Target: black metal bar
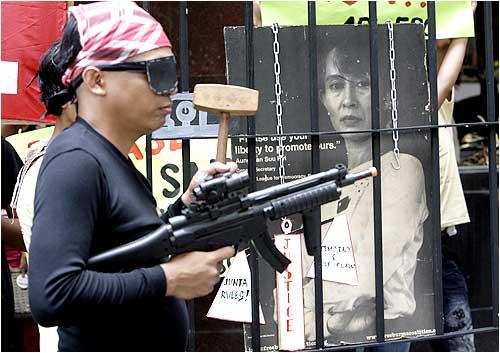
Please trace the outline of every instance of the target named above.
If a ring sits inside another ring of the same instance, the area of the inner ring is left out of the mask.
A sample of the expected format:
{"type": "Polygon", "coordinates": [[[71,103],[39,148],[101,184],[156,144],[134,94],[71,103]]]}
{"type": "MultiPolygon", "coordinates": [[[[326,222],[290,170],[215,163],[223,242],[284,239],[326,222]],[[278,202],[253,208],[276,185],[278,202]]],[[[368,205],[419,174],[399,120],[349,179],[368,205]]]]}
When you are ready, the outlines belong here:
{"type": "MultiPolygon", "coordinates": [[[[180,77],[179,88],[180,92],[189,92],[189,45],[188,30],[187,7],[187,1],[179,1],[179,45],[180,67],[180,77]]],[[[189,139],[182,139],[183,181],[183,191],[187,190],[191,178],[190,155],[190,143],[189,139]]]]}
{"type": "MultiPolygon", "coordinates": [[[[311,215],[314,220],[314,227],[308,230],[313,234],[307,234],[315,240],[316,250],[314,257],[314,267],[315,277],[314,281],[315,287],[315,326],[316,348],[320,349],[324,347],[323,291],[322,272],[321,233],[321,217],[320,208],[313,210],[311,215]]],[[[317,65],[317,42],[316,19],[316,10],[314,1],[308,1],[308,48],[309,70],[310,111],[311,131],[315,132],[319,131],[318,106],[318,88],[317,65]]],[[[320,161],[319,136],[313,135],[311,138],[311,163],[312,173],[318,173],[320,170],[320,161]]]]}
{"type": "MultiPolygon", "coordinates": [[[[179,47],[180,77],[179,88],[180,92],[189,92],[189,45],[188,30],[187,7],[187,1],[179,1],[179,47]]],[[[182,139],[182,157],[183,193],[187,190],[192,176],[191,173],[190,148],[190,139],[182,139]]],[[[196,343],[195,300],[188,300],[187,305],[189,317],[188,351],[195,351],[196,343]]]]}
{"type": "MultiPolygon", "coordinates": [[[[254,87],[254,65],[253,42],[253,6],[252,2],[245,2],[245,29],[246,51],[246,81],[247,87],[252,88],[254,87]]],[[[250,181],[250,190],[256,190],[256,152],[255,148],[256,144],[256,134],[255,121],[254,117],[248,116],[247,118],[247,140],[249,157],[248,162],[248,170],[250,181]],[[249,158],[251,153],[253,158],[249,158]]]]}
{"type": "MultiPolygon", "coordinates": [[[[437,336],[438,335],[428,336],[421,336],[413,338],[404,339],[404,342],[411,342],[428,341],[438,339],[448,339],[462,336],[470,334],[483,334],[495,332],[498,332],[498,327],[490,327],[486,327],[463,331],[456,331],[447,333],[437,336]]],[[[354,350],[358,348],[367,348],[379,346],[383,344],[387,344],[388,342],[383,343],[368,343],[348,345],[342,345],[331,347],[327,347],[321,350],[324,352],[343,351],[350,350],[354,350]]],[[[316,351],[313,349],[307,349],[304,351],[316,351]]],[[[403,342],[399,340],[390,341],[393,342],[403,342]]]]}
{"type": "Polygon", "coordinates": [[[146,175],[148,180],[152,187],[153,183],[152,162],[152,135],[147,133],[146,138],[145,150],[146,156],[146,175]]]}
{"type": "MultiPolygon", "coordinates": [[[[252,246],[250,250],[249,262],[251,277],[251,306],[252,310],[251,341],[252,351],[261,351],[260,326],[260,322],[259,309],[260,305],[259,266],[256,251],[252,246]]],[[[245,3],[245,29],[246,51],[246,85],[250,88],[254,88],[254,63],[253,40],[253,4],[250,0],[245,3]]],[[[251,137],[247,139],[248,153],[248,172],[250,180],[250,191],[256,190],[256,139],[251,137]]],[[[247,132],[250,136],[255,134],[255,121],[253,117],[247,117],[247,132]]]]}
{"type": "MultiPolygon", "coordinates": [[[[317,65],[317,40],[315,2],[308,2],[308,48],[309,70],[310,96],[311,131],[315,132],[319,131],[318,102],[318,88],[317,65]]],[[[317,151],[318,153],[313,153],[313,169],[316,168],[319,172],[320,168],[319,159],[319,147],[317,151]]]]}
{"type": "MultiPolygon", "coordinates": [[[[466,127],[468,128],[476,126],[498,126],[499,122],[478,122],[476,123],[466,123],[444,124],[438,126],[432,125],[417,125],[409,127],[387,128],[373,129],[349,131],[334,131],[312,132],[295,132],[279,134],[274,133],[262,134],[240,134],[231,136],[231,137],[246,138],[273,137],[282,136],[323,136],[336,135],[349,134],[372,133],[380,132],[381,133],[386,133],[394,131],[415,131],[425,129],[429,130],[447,127],[466,127]]],[[[192,139],[205,139],[208,137],[189,137],[192,139]]],[[[213,139],[217,137],[209,137],[209,139],[213,139]]],[[[169,140],[167,137],[161,140],[169,140]]]]}
{"type": "MultiPolygon", "coordinates": [[[[179,50],[180,62],[180,77],[179,88],[181,92],[189,92],[189,39],[188,34],[187,3],[186,1],[179,1],[179,28],[180,46],[179,50]]],[[[191,178],[190,153],[190,139],[182,139],[182,149],[183,171],[183,191],[187,190],[191,178]]]]}
{"type": "MultiPolygon", "coordinates": [[[[496,157],[496,133],[494,125],[489,126],[489,139],[488,143],[489,163],[489,206],[491,255],[492,303],[492,325],[499,327],[499,319],[498,315],[499,311],[498,265],[499,259],[498,248],[499,224],[498,215],[499,211],[498,198],[497,155],[496,157]]],[[[487,108],[487,119],[490,123],[495,121],[494,73],[493,54],[492,11],[492,5],[490,1],[483,2],[484,10],[485,53],[486,86],[487,108]]]]}
{"type": "MultiPolygon", "coordinates": [[[[145,146],[146,162],[146,176],[152,188],[153,183],[152,166],[152,135],[147,133],[146,138],[145,146]]],[[[145,11],[149,13],[151,12],[151,6],[150,1],[143,1],[143,2],[142,6],[145,11]]]]}
{"type": "Polygon", "coordinates": [[[186,1],[179,1],[179,24],[180,46],[179,50],[180,62],[180,77],[179,88],[181,92],[189,92],[189,39],[188,34],[187,3],[186,1]]]}
{"type": "MultiPolygon", "coordinates": [[[[183,192],[185,192],[189,185],[191,178],[190,147],[190,141],[186,139],[182,139],[182,154],[183,188],[183,192]]],[[[195,299],[191,300],[187,300],[187,306],[189,317],[188,349],[191,352],[195,351],[196,345],[196,327],[195,304],[195,299]]]]}
{"type": "MultiPolygon", "coordinates": [[[[385,338],[384,305],[383,280],[383,268],[382,215],[381,177],[381,159],[380,136],[379,131],[372,133],[372,155],[373,165],[379,172],[379,176],[373,179],[373,203],[374,225],[374,254],[376,309],[376,326],[377,342],[384,342],[385,338]]],[[[370,75],[371,97],[371,111],[372,129],[380,129],[379,90],[378,63],[377,13],[376,2],[369,2],[369,3],[369,28],[370,50],[370,75]]]]}
{"type": "MultiPolygon", "coordinates": [[[[436,334],[440,335],[444,333],[443,312],[442,273],[442,261],[440,227],[440,210],[439,145],[438,129],[431,129],[431,210],[431,214],[433,245],[433,271],[434,305],[434,315],[436,334]]],[[[436,34],[435,11],[435,3],[432,1],[428,1],[428,58],[431,114],[431,124],[438,126],[438,109],[437,104],[438,100],[437,87],[437,69],[436,34]]]]}
{"type": "Polygon", "coordinates": [[[182,152],[183,174],[183,192],[185,192],[186,191],[188,187],[192,177],[191,172],[190,149],[190,140],[186,139],[182,139],[182,152]]]}

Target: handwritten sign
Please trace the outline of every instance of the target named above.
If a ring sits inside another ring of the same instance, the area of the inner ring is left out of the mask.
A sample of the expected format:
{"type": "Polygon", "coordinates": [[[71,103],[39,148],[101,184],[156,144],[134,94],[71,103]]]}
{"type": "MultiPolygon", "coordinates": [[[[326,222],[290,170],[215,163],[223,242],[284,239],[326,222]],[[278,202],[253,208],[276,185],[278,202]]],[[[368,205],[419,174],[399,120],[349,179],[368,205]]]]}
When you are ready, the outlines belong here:
{"type": "MultiPolygon", "coordinates": [[[[334,218],[327,231],[322,243],[322,276],[323,280],[331,281],[353,285],[358,285],[358,280],[354,255],[354,251],[349,230],[347,218],[344,214],[334,218]]],[[[314,262],[313,262],[306,276],[310,278],[314,278],[314,262]]]]}
{"type": "Polygon", "coordinates": [[[283,273],[276,273],[277,306],[279,347],[280,350],[292,351],[305,349],[304,315],[303,306],[303,290],[300,234],[280,234],[275,236],[275,242],[276,248],[292,261],[291,263],[283,273]]]}
{"type": "MultiPolygon", "coordinates": [[[[474,24],[472,8],[469,1],[436,1],[436,38],[451,38],[474,37],[474,24]]],[[[318,25],[353,24],[369,24],[369,12],[368,1],[317,1],[316,6],[316,20],[318,25]]],[[[307,25],[308,21],[307,1],[261,1],[262,25],[267,26],[277,23],[282,26],[299,25],[307,25]]],[[[418,23],[423,24],[427,34],[427,1],[403,1],[377,1],[377,23],[382,24],[389,19],[396,23],[418,23]]]]}
{"type": "MultiPolygon", "coordinates": [[[[250,270],[245,251],[241,251],[235,257],[220,287],[208,312],[206,317],[230,321],[248,323],[252,323],[251,304],[251,279],[250,270]]],[[[259,307],[260,324],[265,324],[262,309],[263,308],[259,307]]]]}

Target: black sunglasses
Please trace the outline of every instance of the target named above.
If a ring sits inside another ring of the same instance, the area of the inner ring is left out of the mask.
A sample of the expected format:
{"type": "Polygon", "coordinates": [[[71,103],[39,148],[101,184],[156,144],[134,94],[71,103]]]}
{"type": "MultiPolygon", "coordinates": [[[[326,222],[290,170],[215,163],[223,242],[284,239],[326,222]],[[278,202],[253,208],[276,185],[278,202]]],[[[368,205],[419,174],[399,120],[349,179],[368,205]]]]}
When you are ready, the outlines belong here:
{"type": "MultiPolygon", "coordinates": [[[[103,71],[123,71],[142,72],[146,73],[150,88],[156,95],[169,95],[173,93],[177,90],[176,61],[174,56],[169,56],[145,61],[133,62],[124,62],[116,64],[96,66],[103,71]]],[[[73,81],[72,86],[74,90],[84,81],[81,74],[73,81]]]]}

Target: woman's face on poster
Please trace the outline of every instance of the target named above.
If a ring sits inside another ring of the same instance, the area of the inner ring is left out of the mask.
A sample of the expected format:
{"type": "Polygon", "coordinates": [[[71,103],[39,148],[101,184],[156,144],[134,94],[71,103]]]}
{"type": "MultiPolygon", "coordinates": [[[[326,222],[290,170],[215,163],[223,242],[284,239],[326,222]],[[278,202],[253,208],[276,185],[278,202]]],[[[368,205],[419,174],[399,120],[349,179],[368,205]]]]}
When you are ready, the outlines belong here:
{"type": "MultiPolygon", "coordinates": [[[[322,96],[322,101],[329,114],[330,120],[335,130],[340,131],[352,131],[367,130],[371,129],[371,108],[370,79],[368,71],[363,68],[360,62],[354,55],[348,58],[346,55],[338,56],[334,48],[327,56],[325,64],[325,69],[324,84],[322,96]]],[[[354,138],[354,134],[345,134],[344,138],[349,136],[354,138]]]]}

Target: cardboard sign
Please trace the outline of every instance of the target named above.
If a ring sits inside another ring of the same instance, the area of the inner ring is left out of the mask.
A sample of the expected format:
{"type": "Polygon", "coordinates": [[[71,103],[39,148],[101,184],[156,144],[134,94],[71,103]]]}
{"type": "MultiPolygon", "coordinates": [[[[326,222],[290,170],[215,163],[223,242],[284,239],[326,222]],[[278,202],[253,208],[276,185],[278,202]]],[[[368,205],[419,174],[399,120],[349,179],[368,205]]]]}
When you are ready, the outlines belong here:
{"type": "MultiPolygon", "coordinates": [[[[328,229],[325,237],[322,243],[322,276],[323,280],[336,282],[354,285],[358,285],[358,280],[353,248],[347,218],[344,214],[334,218],[328,229]]],[[[314,260],[306,276],[310,278],[314,278],[314,260]]]]}
{"type": "Polygon", "coordinates": [[[283,273],[276,273],[277,293],[278,334],[279,344],[279,349],[289,351],[301,350],[305,349],[304,319],[303,302],[303,283],[302,279],[301,246],[300,234],[281,234],[275,236],[275,244],[278,250],[291,260],[291,263],[283,273]]]}
{"type": "MultiPolygon", "coordinates": [[[[163,211],[172,203],[179,198],[182,194],[183,173],[182,168],[182,143],[178,140],[163,141],[161,140],[152,140],[153,194],[157,202],[159,208],[163,211]]],[[[210,159],[215,158],[217,141],[216,139],[195,139],[191,141],[191,170],[192,176],[199,169],[204,168],[210,164],[210,159]]],[[[53,127],[43,128],[25,133],[9,136],[7,139],[14,147],[22,160],[25,160],[29,146],[38,141],[48,141],[53,131],[53,127]]],[[[129,157],[139,171],[146,176],[146,154],[145,150],[146,138],[143,136],[133,145],[129,153],[129,157]]],[[[227,147],[231,148],[230,140],[227,147]]]]}
{"type": "MultiPolygon", "coordinates": [[[[472,9],[470,1],[436,1],[436,38],[447,38],[474,37],[474,22],[472,9]]],[[[316,6],[316,20],[318,25],[349,24],[369,24],[369,10],[368,1],[317,1],[316,6]]],[[[262,25],[267,26],[277,23],[282,26],[299,25],[308,25],[308,10],[306,1],[261,1],[262,25]]],[[[377,1],[377,23],[382,24],[389,19],[396,23],[423,23],[427,34],[427,1],[398,1],[377,1]]]]}
{"type": "MultiPolygon", "coordinates": [[[[220,287],[208,312],[206,317],[224,320],[237,322],[252,323],[251,292],[251,281],[250,268],[247,260],[245,251],[241,251],[235,257],[220,287]]],[[[265,322],[261,306],[259,308],[260,324],[265,324],[265,322]]]]}

